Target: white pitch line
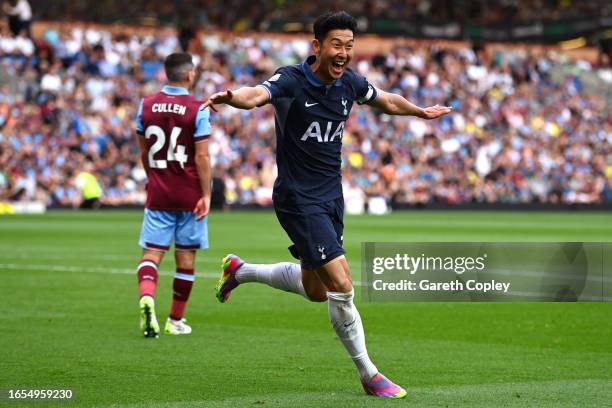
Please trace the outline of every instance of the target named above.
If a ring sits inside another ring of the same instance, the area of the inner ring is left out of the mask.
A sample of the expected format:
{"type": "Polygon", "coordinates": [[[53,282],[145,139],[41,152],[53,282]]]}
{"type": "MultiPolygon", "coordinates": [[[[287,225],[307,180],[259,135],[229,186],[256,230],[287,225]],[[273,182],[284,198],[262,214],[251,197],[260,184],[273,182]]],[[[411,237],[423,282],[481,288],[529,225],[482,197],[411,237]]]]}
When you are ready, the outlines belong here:
{"type": "MultiPolygon", "coordinates": [[[[0,269],[15,270],[23,270],[49,272],[91,273],[121,274],[128,275],[136,275],[136,269],[122,268],[87,267],[83,267],[63,265],[51,265],[29,264],[22,264],[0,263],[0,269]]],[[[195,275],[206,278],[218,278],[220,274],[206,273],[200,272],[195,275]]],[[[159,276],[174,276],[174,272],[158,271],[159,276]]],[[[354,281],[353,285],[358,287],[362,286],[361,281],[354,281]]]]}
{"type": "MultiPolygon", "coordinates": [[[[136,269],[122,268],[87,267],[83,267],[62,265],[48,265],[26,264],[0,264],[0,269],[20,270],[24,270],[48,272],[60,272],[83,273],[98,273],[115,274],[136,275],[136,269]]],[[[197,276],[209,277],[210,278],[218,277],[218,274],[206,273],[196,273],[197,276]]],[[[164,276],[174,276],[174,272],[158,271],[159,275],[164,276]]]]}
{"type": "Polygon", "coordinates": [[[10,259],[30,259],[34,256],[39,259],[54,260],[79,259],[85,258],[88,260],[117,261],[138,261],[137,257],[109,255],[93,255],[84,253],[64,254],[51,253],[47,254],[33,253],[24,252],[20,254],[6,253],[0,253],[0,258],[2,257],[10,259]]]}

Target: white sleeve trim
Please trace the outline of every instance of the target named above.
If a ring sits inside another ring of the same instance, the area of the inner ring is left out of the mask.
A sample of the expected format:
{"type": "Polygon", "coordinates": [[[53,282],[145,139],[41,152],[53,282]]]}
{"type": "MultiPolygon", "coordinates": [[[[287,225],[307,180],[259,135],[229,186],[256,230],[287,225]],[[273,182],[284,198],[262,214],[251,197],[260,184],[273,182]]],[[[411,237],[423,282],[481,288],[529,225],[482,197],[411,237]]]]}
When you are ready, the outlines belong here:
{"type": "Polygon", "coordinates": [[[255,86],[257,87],[261,87],[263,88],[268,92],[269,96],[269,99],[271,102],[272,98],[272,94],[269,88],[266,86],[262,84],[259,84],[255,86]]]}
{"type": "Polygon", "coordinates": [[[361,98],[358,99],[356,103],[361,104],[369,102],[374,99],[378,94],[378,89],[376,89],[373,85],[369,84],[368,86],[368,90],[365,96],[361,98]]]}

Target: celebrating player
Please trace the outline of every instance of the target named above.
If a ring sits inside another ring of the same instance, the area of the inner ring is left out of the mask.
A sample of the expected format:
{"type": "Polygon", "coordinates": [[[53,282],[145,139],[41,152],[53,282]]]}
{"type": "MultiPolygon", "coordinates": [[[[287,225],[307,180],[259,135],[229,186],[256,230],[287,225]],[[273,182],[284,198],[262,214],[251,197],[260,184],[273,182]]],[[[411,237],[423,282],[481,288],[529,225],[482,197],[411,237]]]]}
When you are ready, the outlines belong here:
{"type": "Polygon", "coordinates": [[[183,317],[194,280],[195,249],[208,248],[207,227],[207,215],[209,208],[211,192],[211,177],[208,141],[211,130],[208,111],[201,102],[189,95],[188,90],[196,75],[191,56],[185,53],[174,53],[165,58],[165,68],[168,84],[159,92],[145,98],[141,101],[137,117],[137,131],[141,148],[141,158],[148,177],[147,198],[139,244],[145,250],[137,269],[140,293],[141,329],[146,337],[158,337],[160,329],[155,315],[154,300],[158,277],[158,267],[174,239],[176,268],[173,286],[173,299],[171,309],[164,331],[168,334],[178,335],[191,333],[191,327],[186,324],[183,317]]]}
{"type": "Polygon", "coordinates": [[[450,112],[452,108],[435,105],[424,109],[414,105],[401,96],[379,90],[348,68],[353,55],[356,20],[345,12],[331,12],[318,17],[314,24],[313,54],[303,64],[282,67],[268,80],[254,87],[244,87],[237,90],[215,93],[205,105],[228,104],[237,108],[250,109],[271,102],[275,109],[278,177],[274,185],[273,201],[277,218],[293,243],[289,249],[293,256],[301,260],[301,265],[287,262],[267,265],[246,263],[236,255],[229,255],[223,260],[221,277],[216,289],[218,299],[224,303],[239,284],[250,282],[262,282],[279,289],[299,294],[312,301],[328,301],[329,317],[333,327],[358,369],[362,384],[366,392],[380,397],[403,398],[407,392],[381,374],[368,356],[361,318],[353,302],[354,294],[351,275],[343,247],[343,219],[344,205],[341,183],[341,151],[343,130],[354,102],[371,105],[390,115],[412,115],[427,119],[434,119],[450,112]]]}

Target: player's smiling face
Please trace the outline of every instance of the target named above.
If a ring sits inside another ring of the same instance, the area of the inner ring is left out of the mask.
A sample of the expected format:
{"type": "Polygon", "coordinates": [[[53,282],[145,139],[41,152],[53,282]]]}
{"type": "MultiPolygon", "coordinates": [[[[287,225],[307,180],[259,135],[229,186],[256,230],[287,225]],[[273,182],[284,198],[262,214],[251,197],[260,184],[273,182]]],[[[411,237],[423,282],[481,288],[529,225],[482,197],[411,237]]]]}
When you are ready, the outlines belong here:
{"type": "Polygon", "coordinates": [[[313,47],[318,59],[317,67],[313,67],[313,72],[325,83],[332,83],[341,77],[353,56],[354,36],[352,31],[347,29],[336,29],[328,32],[322,43],[317,40],[313,40],[313,47]]]}

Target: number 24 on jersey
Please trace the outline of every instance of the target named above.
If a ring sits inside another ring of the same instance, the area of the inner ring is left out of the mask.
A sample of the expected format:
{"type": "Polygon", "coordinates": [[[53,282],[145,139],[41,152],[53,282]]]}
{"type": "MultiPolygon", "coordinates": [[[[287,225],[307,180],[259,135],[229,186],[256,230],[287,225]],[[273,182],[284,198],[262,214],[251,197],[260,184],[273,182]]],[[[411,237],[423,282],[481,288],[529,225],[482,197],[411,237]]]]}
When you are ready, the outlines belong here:
{"type": "Polygon", "coordinates": [[[185,146],[181,145],[177,145],[178,138],[182,130],[180,127],[174,127],[171,132],[169,146],[166,146],[166,135],[164,131],[160,126],[152,125],[147,127],[145,133],[145,138],[148,139],[155,135],[156,140],[149,150],[148,154],[149,164],[150,168],[165,169],[169,161],[177,161],[183,169],[188,157],[185,152],[185,146]],[[167,152],[166,159],[153,159],[156,153],[164,148],[166,148],[167,152]]]}

